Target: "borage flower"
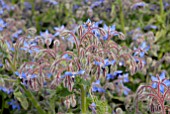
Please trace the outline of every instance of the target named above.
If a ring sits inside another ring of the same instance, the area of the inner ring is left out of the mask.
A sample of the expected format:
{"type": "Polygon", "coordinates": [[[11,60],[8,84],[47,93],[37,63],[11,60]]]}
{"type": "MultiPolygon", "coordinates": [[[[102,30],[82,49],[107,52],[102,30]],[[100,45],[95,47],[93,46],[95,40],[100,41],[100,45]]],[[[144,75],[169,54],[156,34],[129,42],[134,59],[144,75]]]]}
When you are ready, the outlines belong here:
{"type": "Polygon", "coordinates": [[[83,27],[86,28],[93,26],[92,25],[92,23],[90,19],[89,18],[86,22],[86,23],[83,24],[83,27]]]}
{"type": "Polygon", "coordinates": [[[118,76],[123,74],[123,71],[119,70],[117,71],[116,71],[112,73],[106,75],[106,79],[109,80],[113,80],[114,79],[118,76]]]}
{"type": "Polygon", "coordinates": [[[2,62],[1,61],[0,59],[0,68],[4,67],[3,66],[2,62]]]}
{"type": "Polygon", "coordinates": [[[94,64],[103,68],[104,68],[110,65],[114,65],[116,61],[114,60],[105,59],[104,62],[103,64],[103,62],[95,61],[94,60],[94,64]]]}
{"type": "Polygon", "coordinates": [[[72,58],[73,57],[67,54],[65,54],[61,57],[64,59],[71,60],[72,58]]]}
{"type": "Polygon", "coordinates": [[[21,29],[12,34],[12,38],[18,38],[21,33],[22,35],[23,30],[21,29]]]}
{"type": "Polygon", "coordinates": [[[9,94],[13,92],[13,90],[11,89],[5,88],[7,87],[0,86],[0,91],[5,92],[3,93],[9,94]]]}
{"type": "Polygon", "coordinates": [[[9,103],[8,101],[8,105],[11,105],[13,110],[16,109],[20,110],[21,108],[18,102],[17,101],[12,99],[9,103]]]}
{"type": "Polygon", "coordinates": [[[146,42],[142,42],[138,49],[139,49],[138,51],[136,47],[134,47],[134,50],[136,50],[134,54],[134,56],[138,55],[138,53],[140,57],[143,58],[146,52],[147,53],[149,51],[150,47],[150,45],[147,45],[146,42]]]}
{"type": "Polygon", "coordinates": [[[96,104],[94,102],[88,107],[92,110],[93,114],[94,114],[98,113],[96,111],[96,104]]]}
{"type": "Polygon", "coordinates": [[[54,35],[55,36],[59,36],[60,35],[60,31],[61,33],[65,28],[63,24],[61,27],[54,27],[55,31],[56,31],[54,35]]]}
{"type": "Polygon", "coordinates": [[[21,78],[22,79],[27,79],[26,73],[24,72],[20,73],[17,71],[16,70],[15,75],[21,78]]]}
{"type": "Polygon", "coordinates": [[[42,1],[47,2],[53,5],[57,5],[59,3],[54,0],[44,0],[42,1]]]}
{"type": "Polygon", "coordinates": [[[128,87],[124,86],[123,82],[121,80],[120,82],[116,84],[116,89],[117,87],[118,92],[122,93],[122,91],[125,96],[127,96],[131,91],[128,87]]]}
{"type": "Polygon", "coordinates": [[[96,80],[98,81],[92,83],[92,92],[96,92],[103,93],[105,92],[105,88],[104,90],[100,85],[100,80],[96,80]]]}
{"type": "Polygon", "coordinates": [[[15,50],[11,42],[6,41],[6,44],[9,50],[13,52],[15,51],[15,50]]]}
{"type": "Polygon", "coordinates": [[[153,25],[148,25],[144,27],[144,30],[148,31],[151,30],[157,30],[159,28],[157,26],[153,25]]]}
{"type": "Polygon", "coordinates": [[[98,0],[94,2],[93,1],[90,7],[93,8],[100,6],[104,1],[105,0],[98,0]]]}
{"type": "Polygon", "coordinates": [[[133,11],[134,10],[145,7],[146,5],[146,3],[144,2],[137,2],[139,3],[135,3],[132,7],[133,11]]]}
{"type": "Polygon", "coordinates": [[[37,49],[39,48],[35,46],[37,46],[36,42],[30,42],[24,41],[23,46],[22,48],[21,46],[21,50],[23,50],[30,53],[31,55],[33,52],[37,52],[37,53],[41,50],[37,49]],[[35,48],[30,48],[33,47],[35,48]]]}
{"type": "Polygon", "coordinates": [[[84,70],[80,70],[77,72],[73,72],[69,71],[65,72],[64,77],[67,76],[73,77],[73,78],[78,75],[82,75],[86,72],[84,70]]]}
{"type": "Polygon", "coordinates": [[[103,36],[103,40],[107,40],[109,35],[113,36],[117,36],[121,34],[121,33],[116,31],[116,26],[115,25],[109,26],[108,27],[105,23],[103,27],[103,28],[105,31],[110,33],[111,34],[106,34],[103,36]]]}
{"type": "Polygon", "coordinates": [[[156,75],[156,76],[151,75],[152,85],[152,87],[156,89],[157,88],[159,88],[161,93],[163,94],[165,90],[165,87],[170,87],[170,80],[166,79],[165,76],[165,71],[162,71],[160,75],[156,75]]]}
{"type": "Polygon", "coordinates": [[[117,77],[123,82],[125,82],[123,83],[129,82],[128,76],[130,75],[128,73],[124,73],[126,74],[120,75],[117,77]]]}
{"type": "Polygon", "coordinates": [[[51,34],[50,34],[48,30],[44,31],[46,32],[40,32],[40,36],[44,38],[44,39],[49,38],[53,39],[51,38],[55,37],[51,34]]]}

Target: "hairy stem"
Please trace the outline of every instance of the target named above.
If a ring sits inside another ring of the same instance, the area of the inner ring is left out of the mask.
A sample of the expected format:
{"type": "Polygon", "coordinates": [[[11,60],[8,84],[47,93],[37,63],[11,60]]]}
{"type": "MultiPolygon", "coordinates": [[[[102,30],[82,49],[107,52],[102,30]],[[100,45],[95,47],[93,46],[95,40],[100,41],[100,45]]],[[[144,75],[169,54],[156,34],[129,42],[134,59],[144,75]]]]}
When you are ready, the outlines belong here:
{"type": "Polygon", "coordinates": [[[123,11],[122,0],[118,0],[120,10],[120,14],[119,12],[120,16],[119,14],[120,18],[121,28],[124,34],[125,34],[125,30],[124,21],[124,16],[123,11]]]}
{"type": "Polygon", "coordinates": [[[81,108],[82,114],[86,114],[86,91],[83,85],[81,85],[81,108]]]}

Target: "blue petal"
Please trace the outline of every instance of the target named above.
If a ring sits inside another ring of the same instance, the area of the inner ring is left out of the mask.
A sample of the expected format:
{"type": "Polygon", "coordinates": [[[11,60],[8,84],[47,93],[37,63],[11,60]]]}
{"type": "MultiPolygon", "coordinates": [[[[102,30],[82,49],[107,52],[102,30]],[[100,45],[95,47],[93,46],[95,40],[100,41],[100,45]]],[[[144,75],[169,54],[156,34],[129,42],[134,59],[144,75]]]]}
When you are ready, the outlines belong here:
{"type": "Polygon", "coordinates": [[[105,59],[104,62],[105,66],[108,66],[110,63],[108,59],[105,59]]]}
{"type": "Polygon", "coordinates": [[[111,66],[112,65],[116,63],[115,62],[117,61],[114,60],[110,61],[111,66]]]}
{"type": "Polygon", "coordinates": [[[157,83],[156,82],[152,84],[152,88],[157,88],[157,83]]]}
{"type": "Polygon", "coordinates": [[[17,71],[16,70],[15,75],[19,76],[19,72],[17,71]]]}
{"type": "Polygon", "coordinates": [[[127,73],[125,74],[124,75],[124,80],[122,81],[126,82],[129,82],[128,75],[130,74],[127,73]]]}
{"type": "Polygon", "coordinates": [[[27,75],[23,72],[21,75],[21,78],[26,79],[27,79],[26,76],[27,75]]]}
{"type": "Polygon", "coordinates": [[[92,107],[96,107],[96,104],[94,103],[91,104],[92,107]]]}
{"type": "Polygon", "coordinates": [[[92,92],[95,92],[99,89],[95,86],[92,87],[92,92]]]}
{"type": "Polygon", "coordinates": [[[160,76],[160,80],[161,82],[164,78],[165,80],[165,71],[164,71],[162,72],[161,72],[160,76]]]}
{"type": "Polygon", "coordinates": [[[103,93],[106,91],[102,88],[98,88],[98,92],[103,93]]]}
{"type": "Polygon", "coordinates": [[[113,25],[111,27],[111,31],[115,31],[116,27],[117,26],[113,25]]]}
{"type": "Polygon", "coordinates": [[[34,73],[33,76],[32,74],[30,78],[33,79],[37,77],[36,73],[35,75],[34,73]]]}
{"type": "Polygon", "coordinates": [[[100,80],[98,80],[94,83],[96,84],[100,84],[100,80]]]}
{"type": "Polygon", "coordinates": [[[125,96],[126,95],[127,96],[131,90],[128,88],[126,86],[123,92],[125,96]]]}
{"type": "Polygon", "coordinates": [[[83,74],[85,73],[85,70],[81,70],[77,72],[79,73],[78,74],[82,75],[83,74]]]}
{"type": "Polygon", "coordinates": [[[96,30],[91,31],[93,32],[96,37],[100,38],[100,33],[96,30]]]}
{"type": "Polygon", "coordinates": [[[161,83],[160,85],[160,91],[163,95],[164,91],[164,87],[161,83]]]}
{"type": "Polygon", "coordinates": [[[164,83],[167,87],[170,87],[170,80],[166,80],[162,82],[164,83]]]}
{"type": "Polygon", "coordinates": [[[87,23],[91,23],[91,20],[89,19],[85,22],[87,23]]]}
{"type": "Polygon", "coordinates": [[[154,76],[151,76],[151,80],[154,81],[158,81],[158,78],[154,76]]]}
{"type": "Polygon", "coordinates": [[[119,70],[117,71],[116,71],[112,74],[114,75],[117,76],[115,75],[119,75],[124,71],[119,70]]]}
{"type": "Polygon", "coordinates": [[[146,42],[142,42],[142,44],[140,46],[141,49],[144,49],[146,46],[146,42]]]}
{"type": "Polygon", "coordinates": [[[108,35],[107,33],[104,37],[103,35],[103,40],[107,40],[108,39],[108,35]]]}
{"type": "Polygon", "coordinates": [[[73,73],[71,72],[65,72],[65,76],[73,76],[73,73]]]}
{"type": "Polygon", "coordinates": [[[70,60],[72,59],[72,56],[67,55],[69,54],[64,54],[62,57],[62,58],[70,60]]]}
{"type": "Polygon", "coordinates": [[[107,80],[114,79],[115,77],[115,76],[111,74],[107,74],[106,77],[107,80]]]}
{"type": "Polygon", "coordinates": [[[108,27],[105,23],[103,29],[104,27],[104,30],[108,31],[108,27]]]}
{"type": "Polygon", "coordinates": [[[145,52],[140,52],[140,57],[143,58],[145,54],[145,52]]]}
{"type": "Polygon", "coordinates": [[[103,63],[96,61],[94,61],[94,64],[98,66],[99,66],[103,63]]]}
{"type": "Polygon", "coordinates": [[[149,52],[150,46],[147,46],[145,49],[146,53],[148,50],[149,52]]]}
{"type": "Polygon", "coordinates": [[[49,78],[51,78],[52,74],[50,73],[48,73],[47,76],[49,78]]]}

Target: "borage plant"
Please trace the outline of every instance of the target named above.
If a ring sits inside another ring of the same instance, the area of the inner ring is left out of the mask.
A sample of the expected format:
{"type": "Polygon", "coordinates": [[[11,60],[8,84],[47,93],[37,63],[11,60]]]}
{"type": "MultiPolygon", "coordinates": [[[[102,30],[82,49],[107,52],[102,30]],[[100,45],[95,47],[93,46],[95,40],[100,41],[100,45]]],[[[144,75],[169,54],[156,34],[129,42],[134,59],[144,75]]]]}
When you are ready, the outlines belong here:
{"type": "MultiPolygon", "coordinates": [[[[166,114],[168,111],[168,114],[170,113],[170,106],[168,105],[170,100],[170,80],[165,77],[165,71],[162,71],[160,75],[157,74],[156,76],[151,75],[151,79],[152,81],[151,85],[144,85],[139,87],[136,94],[136,100],[135,98],[136,105],[135,103],[136,107],[136,113],[138,113],[140,112],[138,107],[139,101],[148,101],[149,105],[149,107],[150,107],[148,111],[150,110],[151,113],[157,113],[166,114]]],[[[145,111],[146,113],[146,110],[145,111]]]]}
{"type": "MultiPolygon", "coordinates": [[[[64,27],[55,27],[56,33],[53,35],[47,31],[43,33],[43,32],[35,38],[41,39],[42,43],[38,44],[40,48],[38,52],[36,52],[34,58],[32,62],[27,62],[22,65],[16,74],[18,76],[22,79],[22,83],[29,89],[35,92],[42,91],[43,99],[49,102],[46,96],[51,98],[64,100],[63,102],[58,104],[62,105],[62,103],[66,105],[67,111],[71,110],[70,109],[70,104],[72,107],[76,106],[75,103],[80,103],[82,113],[87,113],[87,107],[91,104],[100,103],[96,104],[97,110],[101,111],[101,107],[97,106],[103,102],[98,102],[95,96],[96,91],[102,97],[104,101],[105,97],[105,92],[108,87],[107,83],[103,88],[100,84],[101,81],[102,85],[108,81],[114,80],[113,88],[115,86],[116,90],[111,88],[112,91],[118,91],[120,96],[123,93],[128,96],[130,89],[123,85],[128,82],[128,72],[134,74],[138,70],[142,69],[144,65],[143,59],[145,58],[141,58],[135,53],[144,51],[140,49],[132,50],[124,46],[123,47],[114,42],[112,38],[119,38],[123,40],[125,37],[122,33],[115,30],[115,25],[110,26],[104,25],[103,28],[99,27],[100,22],[93,23],[88,19],[86,23],[78,27],[77,30],[78,32],[66,30],[64,27]],[[50,95],[49,93],[44,91],[56,92],[62,96],[56,98],[55,94],[50,95]],[[117,64],[126,68],[126,71],[119,71],[117,64]],[[71,96],[80,96],[81,102],[79,101],[75,102],[76,98],[71,96]],[[62,42],[67,42],[63,49],[62,42]],[[58,93],[60,90],[64,94],[58,93]],[[45,91],[41,89],[46,88],[45,91]],[[55,38],[59,36],[59,39],[55,38]],[[58,88],[63,88],[64,91],[63,90],[58,88]],[[64,88],[68,88],[68,90],[64,89],[64,88]]],[[[104,107],[103,113],[107,111],[107,112],[111,112],[104,107]]],[[[62,112],[63,110],[61,106],[58,110],[62,112]]],[[[40,104],[42,105],[48,107],[47,104],[40,104]]],[[[53,112],[56,105],[53,105],[53,112]]],[[[145,49],[145,46],[141,47],[145,49]]],[[[104,104],[107,105],[107,103],[104,104]]]]}

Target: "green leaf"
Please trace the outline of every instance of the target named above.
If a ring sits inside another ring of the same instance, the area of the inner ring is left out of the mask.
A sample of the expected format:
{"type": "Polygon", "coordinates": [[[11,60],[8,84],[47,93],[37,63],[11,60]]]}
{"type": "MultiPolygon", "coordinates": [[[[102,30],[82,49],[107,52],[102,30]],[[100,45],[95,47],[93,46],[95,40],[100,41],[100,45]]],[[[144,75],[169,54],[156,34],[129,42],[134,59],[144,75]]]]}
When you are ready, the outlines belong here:
{"type": "Polygon", "coordinates": [[[70,95],[74,93],[72,92],[71,92],[66,88],[62,86],[58,86],[56,89],[56,94],[61,97],[64,97],[65,99],[65,97],[70,95]]]}
{"type": "Polygon", "coordinates": [[[77,76],[76,79],[76,84],[74,84],[80,86],[80,84],[86,86],[84,87],[89,87],[91,85],[90,81],[85,80],[79,76],[77,76]]]}
{"type": "Polygon", "coordinates": [[[21,105],[26,111],[28,108],[28,102],[26,97],[19,91],[18,92],[14,92],[14,95],[21,104],[21,105]]]}

